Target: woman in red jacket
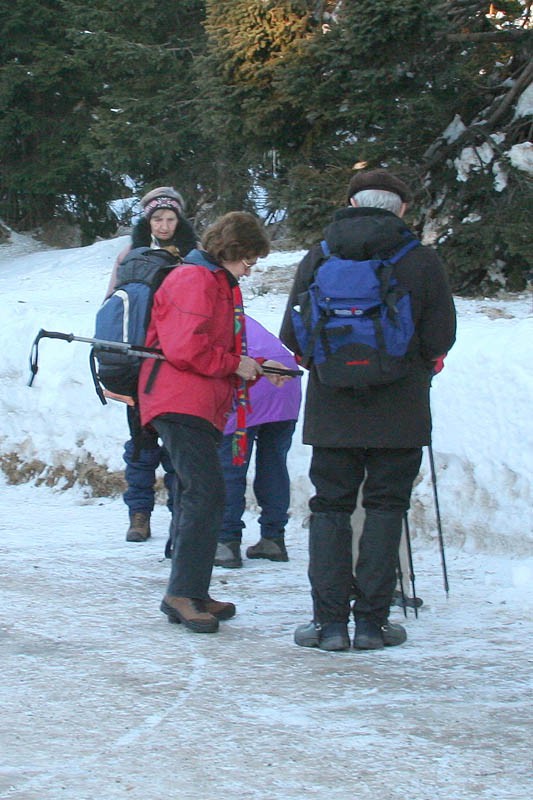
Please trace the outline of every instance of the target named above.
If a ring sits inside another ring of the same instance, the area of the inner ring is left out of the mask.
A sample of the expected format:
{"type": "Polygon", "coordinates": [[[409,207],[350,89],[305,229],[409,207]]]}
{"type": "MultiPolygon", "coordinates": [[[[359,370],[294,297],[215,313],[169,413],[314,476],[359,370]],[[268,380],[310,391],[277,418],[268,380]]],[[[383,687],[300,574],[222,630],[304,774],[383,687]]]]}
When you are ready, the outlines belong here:
{"type": "MultiPolygon", "coordinates": [[[[269,243],[262,225],[252,214],[231,211],[207,229],[202,240],[202,250],[191,250],[184,264],[172,271],[155,295],[146,345],[161,347],[167,360],[142,364],[139,386],[139,399],[142,423],[154,427],[169,453],[176,473],[179,502],[174,505],[176,517],[173,521],[175,540],[169,584],[160,608],[172,622],[180,622],[193,631],[211,633],[218,629],[219,620],[228,619],[235,614],[235,605],[212,600],[208,593],[218,536],[224,509],[224,482],[218,451],[226,421],[235,400],[242,425],[236,436],[236,457],[238,461],[245,434],[246,383],[262,376],[261,362],[247,356],[242,298],[238,284],[239,278],[248,274],[258,258],[268,255],[269,243]]],[[[280,386],[288,378],[268,375],[270,381],[280,386]]],[[[283,367],[277,362],[267,361],[269,365],[283,367]]]]}

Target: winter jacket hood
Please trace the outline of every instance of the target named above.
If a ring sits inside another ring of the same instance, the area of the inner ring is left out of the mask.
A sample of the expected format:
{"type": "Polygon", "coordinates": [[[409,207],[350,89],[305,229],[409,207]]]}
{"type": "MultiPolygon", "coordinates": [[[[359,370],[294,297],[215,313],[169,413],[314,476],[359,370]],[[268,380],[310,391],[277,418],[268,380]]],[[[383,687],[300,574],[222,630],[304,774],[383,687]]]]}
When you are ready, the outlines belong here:
{"type": "Polygon", "coordinates": [[[386,257],[392,254],[404,244],[407,237],[411,238],[412,234],[400,218],[388,211],[376,209],[362,209],[350,207],[336,213],[334,222],[327,226],[324,232],[324,237],[327,242],[331,252],[345,259],[363,260],[372,258],[377,256],[386,257]]]}

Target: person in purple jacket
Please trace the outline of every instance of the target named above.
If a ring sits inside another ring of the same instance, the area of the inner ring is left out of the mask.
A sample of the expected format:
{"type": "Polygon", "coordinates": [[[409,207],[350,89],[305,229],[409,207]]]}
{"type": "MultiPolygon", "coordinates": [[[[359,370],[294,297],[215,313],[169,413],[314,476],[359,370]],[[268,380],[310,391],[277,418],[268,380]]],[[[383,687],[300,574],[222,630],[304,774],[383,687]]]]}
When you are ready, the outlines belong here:
{"type": "MultiPolygon", "coordinates": [[[[301,404],[301,378],[294,378],[280,387],[275,387],[265,379],[259,379],[249,392],[251,409],[247,416],[247,455],[243,466],[235,466],[232,462],[232,436],[236,427],[236,414],[232,414],[227,423],[219,452],[224,474],[226,494],[225,511],[214,562],[215,566],[230,568],[242,567],[241,546],[244,523],[242,519],[246,505],[245,495],[248,469],[255,443],[255,473],[253,488],[261,512],[259,517],[260,539],[256,544],[247,548],[246,555],[249,559],[265,559],[278,562],[289,561],[284,536],[290,501],[290,481],[287,465],[287,459],[301,404]]],[[[246,315],[248,353],[251,357],[260,356],[279,361],[289,368],[296,369],[297,365],[293,356],[277,337],[252,318],[246,315]]]]}

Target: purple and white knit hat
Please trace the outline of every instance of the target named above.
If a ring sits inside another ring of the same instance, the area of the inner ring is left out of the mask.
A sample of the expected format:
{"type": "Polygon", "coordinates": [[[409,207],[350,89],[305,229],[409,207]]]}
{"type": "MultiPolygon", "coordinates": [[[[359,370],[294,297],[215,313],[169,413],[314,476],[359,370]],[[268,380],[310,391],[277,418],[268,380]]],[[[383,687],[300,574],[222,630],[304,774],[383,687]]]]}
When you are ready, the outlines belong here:
{"type": "Polygon", "coordinates": [[[145,205],[143,212],[148,221],[156,210],[167,209],[174,211],[178,216],[182,210],[182,209],[178,201],[173,198],[162,196],[155,198],[145,205]]]}
{"type": "Polygon", "coordinates": [[[143,208],[144,215],[148,221],[152,215],[156,210],[163,209],[169,209],[173,211],[178,215],[184,212],[185,204],[182,195],[172,187],[157,187],[145,195],[140,201],[143,208]]]}

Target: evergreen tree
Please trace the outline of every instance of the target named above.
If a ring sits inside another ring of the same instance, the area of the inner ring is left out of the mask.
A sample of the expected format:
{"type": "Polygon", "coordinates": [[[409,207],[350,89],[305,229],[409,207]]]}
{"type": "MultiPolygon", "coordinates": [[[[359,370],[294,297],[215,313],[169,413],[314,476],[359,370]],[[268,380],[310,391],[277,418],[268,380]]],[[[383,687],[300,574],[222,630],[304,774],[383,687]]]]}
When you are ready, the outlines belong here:
{"type": "Polygon", "coordinates": [[[21,0],[0,10],[0,23],[4,34],[0,43],[0,151],[3,155],[0,176],[0,214],[12,225],[29,228],[58,215],[74,219],[81,225],[84,242],[92,241],[97,234],[108,235],[117,225],[108,208],[109,201],[126,192],[122,176],[129,175],[138,185],[173,182],[191,196],[197,191],[198,175],[211,162],[199,137],[195,116],[195,93],[190,73],[194,52],[201,47],[204,2],[163,0],[157,4],[142,0],[133,5],[125,0],[97,0],[89,5],[63,0],[50,0],[37,4],[29,0],[21,0]]]}
{"type": "Polygon", "coordinates": [[[31,228],[61,213],[78,218],[86,235],[90,237],[91,217],[99,217],[101,231],[107,231],[106,206],[101,197],[109,178],[95,174],[81,148],[89,123],[93,92],[90,76],[75,62],[72,51],[66,44],[66,28],[69,22],[68,5],[58,0],[48,0],[37,4],[28,0],[20,0],[14,4],[5,4],[0,11],[0,26],[3,34],[0,43],[0,151],[2,155],[0,173],[0,214],[9,224],[25,228],[31,228]]]}
{"type": "Polygon", "coordinates": [[[196,66],[198,86],[206,113],[203,119],[204,130],[216,155],[216,184],[213,188],[216,210],[250,206],[252,189],[265,171],[265,163],[272,163],[272,151],[278,149],[280,142],[290,140],[295,148],[301,140],[302,121],[294,114],[289,99],[276,91],[276,74],[287,53],[305,39],[312,27],[309,3],[296,0],[273,2],[266,0],[208,0],[206,4],[206,30],[208,37],[207,54],[197,60],[196,66]]]}
{"type": "Polygon", "coordinates": [[[342,196],[354,165],[401,167],[409,175],[416,169],[422,153],[449,118],[449,108],[468,105],[472,96],[471,85],[448,64],[440,51],[444,22],[432,4],[421,4],[413,0],[394,5],[387,0],[353,0],[337,4],[334,14],[325,17],[321,26],[285,64],[276,77],[278,88],[289,98],[297,117],[306,120],[308,127],[301,145],[287,164],[283,195],[291,211],[291,222],[299,234],[312,239],[326,210],[334,207],[342,196]],[[320,186],[320,194],[301,207],[302,186],[320,186]]]}
{"type": "Polygon", "coordinates": [[[142,191],[164,182],[177,186],[203,223],[218,213],[237,208],[256,208],[260,196],[268,212],[283,209],[299,246],[317,239],[332,210],[342,203],[345,187],[354,168],[385,166],[400,171],[419,192],[410,222],[437,244],[450,267],[454,288],[464,291],[501,286],[523,288],[530,258],[527,233],[532,209],[531,179],[520,158],[532,136],[531,105],[526,101],[533,77],[531,57],[531,3],[524,0],[442,0],[434,2],[369,0],[161,0],[156,4],[147,0],[95,0],[89,4],[76,0],[19,0],[0,9],[0,216],[13,226],[29,228],[60,214],[78,221],[86,242],[115,229],[107,208],[110,200],[128,194],[125,175],[142,191]]]}
{"type": "Polygon", "coordinates": [[[478,96],[476,103],[450,117],[450,124],[435,140],[424,156],[426,193],[421,220],[426,232],[430,231],[450,271],[454,290],[467,294],[488,293],[502,289],[520,290],[525,288],[533,266],[531,255],[531,220],[533,216],[533,187],[531,163],[527,166],[527,154],[531,146],[533,127],[531,97],[533,82],[531,3],[513,2],[482,3],[476,0],[467,3],[452,0],[440,6],[448,21],[446,51],[449,59],[466,61],[476,81],[478,96]]]}
{"type": "Polygon", "coordinates": [[[133,5],[127,0],[99,0],[91,5],[73,4],[77,27],[71,34],[79,57],[83,59],[94,76],[98,97],[94,105],[85,150],[94,167],[115,175],[127,175],[141,188],[163,183],[175,184],[193,204],[200,189],[202,174],[209,170],[211,160],[205,144],[200,137],[197,121],[196,92],[192,78],[193,56],[202,49],[204,2],[193,0],[177,3],[173,0],[161,0],[156,4],[147,0],[140,0],[133,5]]]}
{"type": "Polygon", "coordinates": [[[271,190],[288,209],[291,227],[302,241],[316,240],[329,212],[342,201],[345,186],[353,168],[385,166],[401,171],[418,192],[410,222],[427,234],[436,229],[441,235],[432,237],[448,264],[454,289],[462,291],[503,287],[523,289],[531,264],[529,233],[532,210],[531,174],[517,168],[510,154],[512,146],[531,140],[531,113],[515,112],[520,96],[530,88],[533,76],[531,57],[531,4],[513,2],[491,3],[463,0],[434,4],[420,4],[412,0],[397,5],[384,0],[355,0],[339,3],[325,24],[296,51],[291,52],[276,76],[276,89],[291,99],[296,118],[308,120],[309,128],[296,152],[284,151],[285,164],[271,190]],[[456,159],[466,155],[475,161],[465,180],[458,181],[456,159]],[[465,131],[452,143],[446,130],[454,119],[460,119],[465,131]]]}

